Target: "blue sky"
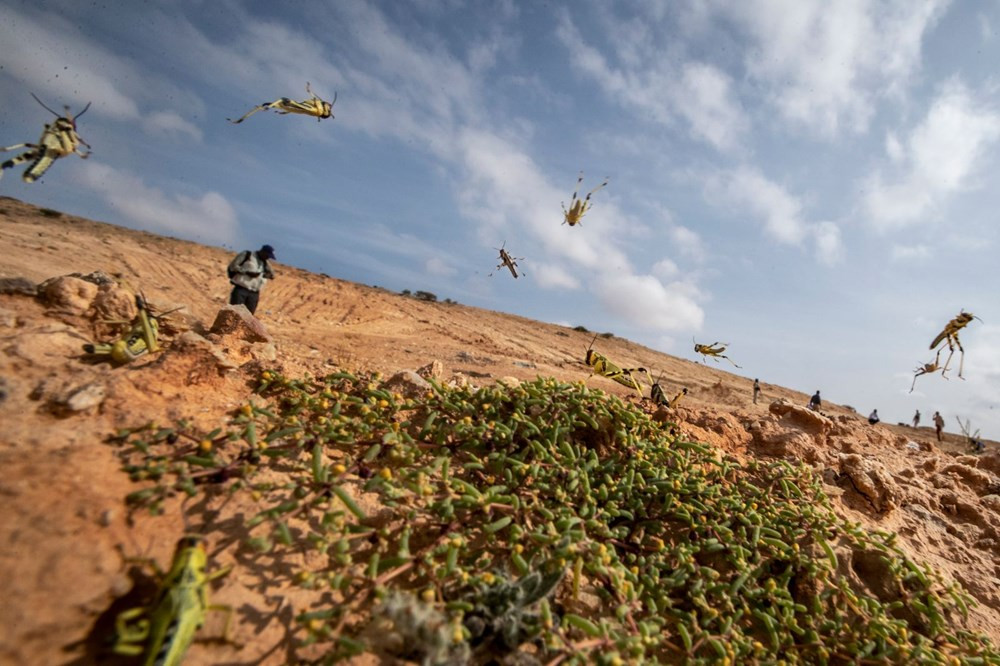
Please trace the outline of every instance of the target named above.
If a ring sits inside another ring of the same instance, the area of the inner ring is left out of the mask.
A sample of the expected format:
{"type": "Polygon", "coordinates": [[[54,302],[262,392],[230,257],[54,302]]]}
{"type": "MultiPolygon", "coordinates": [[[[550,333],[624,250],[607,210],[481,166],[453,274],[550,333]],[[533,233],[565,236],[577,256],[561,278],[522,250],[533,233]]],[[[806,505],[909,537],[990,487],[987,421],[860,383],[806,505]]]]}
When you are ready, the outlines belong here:
{"type": "Polygon", "coordinates": [[[956,415],[1000,439],[1000,309],[996,299],[1000,147],[1000,2],[925,0],[818,2],[787,0],[514,3],[456,1],[251,3],[212,1],[82,3],[52,0],[0,5],[0,144],[36,140],[49,116],[28,94],[33,92],[54,109],[94,103],[77,127],[94,151],[90,159],[64,158],[39,182],[27,186],[10,170],[0,182],[0,194],[118,224],[238,249],[275,245],[279,262],[395,290],[427,290],[464,303],[619,335],[694,360],[691,342],[726,341],[745,375],[823,396],[895,422],[940,410],[954,431],[956,415]],[[908,395],[914,367],[933,358],[927,344],[963,308],[981,317],[963,331],[966,381],[925,375],[908,395]],[[225,120],[281,96],[304,99],[306,80],[325,100],[338,93],[332,120],[258,113],[236,127],[225,120]],[[569,200],[581,169],[586,191],[609,177],[580,226],[563,226],[560,202],[569,200]],[[524,278],[492,272],[501,243],[521,261],[524,278]]]}

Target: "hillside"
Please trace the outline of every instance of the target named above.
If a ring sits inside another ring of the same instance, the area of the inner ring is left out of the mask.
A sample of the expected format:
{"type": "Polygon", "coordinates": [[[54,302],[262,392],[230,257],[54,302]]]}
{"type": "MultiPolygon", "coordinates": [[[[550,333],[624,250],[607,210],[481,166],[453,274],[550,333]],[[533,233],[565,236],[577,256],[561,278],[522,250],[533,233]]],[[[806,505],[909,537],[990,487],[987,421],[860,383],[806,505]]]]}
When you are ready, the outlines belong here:
{"type": "MultiPolygon", "coordinates": [[[[181,419],[207,431],[224,422],[248,400],[263,369],[289,377],[325,375],[339,369],[377,371],[386,376],[440,362],[440,381],[486,385],[503,378],[583,380],[590,370],[581,362],[594,334],[459,304],[432,303],[275,264],[277,279],[263,292],[258,316],[273,340],[260,342],[207,332],[230,291],[224,272],[232,252],[78,218],[0,197],[0,380],[0,492],[6,509],[0,528],[1,598],[8,600],[0,610],[0,663],[96,663],[102,635],[134,583],[128,558],[149,557],[165,566],[185,526],[180,517],[181,498],[171,498],[162,517],[127,510],[122,498],[135,490],[108,436],[146,423],[171,424],[181,419]],[[37,285],[53,277],[100,271],[141,292],[160,312],[181,306],[164,338],[174,346],[121,368],[81,360],[81,345],[111,330],[102,320],[128,308],[110,297],[95,308],[96,284],[68,281],[39,293],[37,285]],[[206,336],[181,338],[186,329],[206,336]]],[[[766,383],[759,404],[752,404],[749,379],[718,368],[666,355],[616,337],[598,337],[593,347],[620,365],[649,367],[671,397],[683,386],[690,392],[670,417],[689,439],[706,443],[742,461],[782,459],[808,462],[822,479],[836,513],[869,529],[896,532],[903,552],[964,586],[978,604],[969,614],[968,627],[1000,641],[1000,570],[994,562],[1000,547],[1000,457],[993,441],[982,456],[967,455],[964,438],[949,433],[939,446],[932,429],[871,425],[848,407],[826,403],[821,417],[802,409],[810,396],[766,383]]],[[[303,593],[286,582],[269,587],[265,571],[233,568],[212,598],[235,609],[231,642],[197,642],[185,663],[284,664],[293,653],[288,632],[293,604],[303,593]]],[[[239,524],[256,509],[217,495],[210,507],[219,524],[239,524]]],[[[247,536],[238,530],[210,547],[215,564],[238,562],[239,540],[247,536]]],[[[587,384],[634,402],[634,391],[596,376],[587,384]]],[[[861,584],[876,585],[878,572],[858,557],[850,565],[861,584]]],[[[221,630],[210,616],[208,632],[221,630]]]]}

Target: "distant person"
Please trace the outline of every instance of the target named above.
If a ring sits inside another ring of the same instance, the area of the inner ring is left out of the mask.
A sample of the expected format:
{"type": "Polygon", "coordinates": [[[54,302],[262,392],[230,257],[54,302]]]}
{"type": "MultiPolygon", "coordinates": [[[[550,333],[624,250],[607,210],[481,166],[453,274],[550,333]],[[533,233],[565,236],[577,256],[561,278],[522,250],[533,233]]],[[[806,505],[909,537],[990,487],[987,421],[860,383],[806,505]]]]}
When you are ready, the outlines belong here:
{"type": "Polygon", "coordinates": [[[973,441],[974,452],[980,453],[985,450],[985,443],[981,439],[975,438],[973,441]]]}
{"type": "Polygon", "coordinates": [[[227,270],[228,277],[233,287],[229,300],[230,305],[244,305],[253,315],[258,305],[259,294],[266,281],[274,279],[274,275],[267,261],[274,259],[274,250],[272,246],[266,244],[256,251],[245,251],[238,254],[230,263],[227,270]]]}
{"type": "Polygon", "coordinates": [[[944,426],[944,420],[937,410],[934,414],[933,419],[935,426],[937,440],[940,442],[942,439],[942,430],[944,426]]]}
{"type": "Polygon", "coordinates": [[[753,385],[753,403],[757,405],[758,397],[761,391],[759,383],[759,380],[755,378],[753,385]]]}
{"type": "Polygon", "coordinates": [[[916,411],[913,417],[912,424],[913,422],[913,427],[916,428],[919,426],[920,418],[921,416],[919,410],[916,410],[916,411]]]}
{"type": "Polygon", "coordinates": [[[818,389],[810,399],[808,406],[808,408],[812,410],[817,411],[821,408],[821,403],[820,392],[818,389]]]}
{"type": "Polygon", "coordinates": [[[871,412],[868,418],[869,424],[873,425],[877,424],[880,420],[876,409],[871,412]]]}

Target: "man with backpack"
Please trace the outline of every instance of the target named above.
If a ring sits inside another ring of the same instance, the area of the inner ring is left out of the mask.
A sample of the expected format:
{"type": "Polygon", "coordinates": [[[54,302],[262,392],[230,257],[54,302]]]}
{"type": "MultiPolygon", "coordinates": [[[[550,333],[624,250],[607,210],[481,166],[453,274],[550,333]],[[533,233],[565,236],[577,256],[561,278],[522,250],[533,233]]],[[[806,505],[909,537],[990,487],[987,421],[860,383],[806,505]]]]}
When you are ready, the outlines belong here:
{"type": "Polygon", "coordinates": [[[255,313],[258,303],[259,293],[267,280],[274,279],[274,275],[268,263],[269,259],[274,259],[274,250],[272,246],[266,244],[256,251],[245,251],[240,253],[230,262],[227,271],[230,282],[233,286],[229,300],[230,305],[244,305],[251,314],[255,313]]]}

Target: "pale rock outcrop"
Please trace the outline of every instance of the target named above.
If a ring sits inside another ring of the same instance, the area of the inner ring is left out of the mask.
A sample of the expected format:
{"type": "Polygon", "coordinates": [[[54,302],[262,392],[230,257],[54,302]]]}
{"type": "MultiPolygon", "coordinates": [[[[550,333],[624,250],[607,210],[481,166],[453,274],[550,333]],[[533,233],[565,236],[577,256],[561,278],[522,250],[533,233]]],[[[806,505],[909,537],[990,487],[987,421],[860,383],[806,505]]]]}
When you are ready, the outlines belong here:
{"type": "Polygon", "coordinates": [[[227,305],[220,309],[209,332],[222,336],[231,337],[249,342],[261,342],[268,343],[273,342],[273,338],[261,322],[250,313],[244,305],[227,305]]]}
{"type": "Polygon", "coordinates": [[[134,294],[112,282],[100,285],[92,302],[93,314],[94,318],[101,320],[115,320],[127,322],[131,322],[138,313],[134,294]]]}
{"type": "Polygon", "coordinates": [[[383,383],[379,388],[394,393],[398,393],[404,397],[413,398],[422,397],[427,391],[433,391],[433,388],[429,382],[415,372],[410,370],[406,370],[395,374],[383,383]]]}
{"type": "Polygon", "coordinates": [[[98,292],[98,286],[94,283],[70,276],[63,276],[47,280],[38,286],[42,301],[52,308],[65,311],[74,314],[82,315],[89,310],[98,292]]]}
{"type": "Polygon", "coordinates": [[[857,454],[841,454],[839,460],[841,478],[847,480],[861,496],[867,499],[877,513],[887,513],[898,507],[902,492],[884,465],[870,458],[865,458],[857,454]]]}

